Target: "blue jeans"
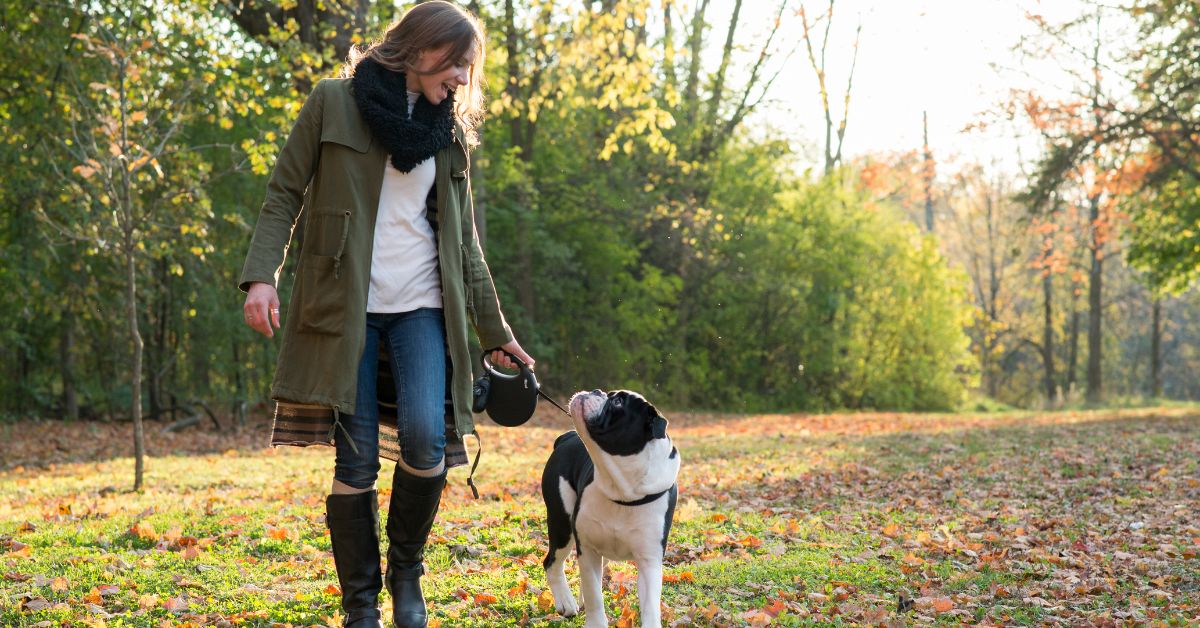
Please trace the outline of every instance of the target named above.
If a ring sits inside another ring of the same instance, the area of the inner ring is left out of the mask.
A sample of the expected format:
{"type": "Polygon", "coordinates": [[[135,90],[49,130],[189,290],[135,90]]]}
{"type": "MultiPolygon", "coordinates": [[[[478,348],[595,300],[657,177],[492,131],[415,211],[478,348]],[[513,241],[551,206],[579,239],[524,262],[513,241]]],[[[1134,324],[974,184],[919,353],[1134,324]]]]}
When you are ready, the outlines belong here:
{"type": "Polygon", "coordinates": [[[366,338],[358,370],[356,414],[340,416],[345,432],[339,429],[335,435],[336,454],[334,479],[354,488],[365,489],[373,486],[380,470],[378,440],[379,418],[376,383],[380,342],[387,342],[396,390],[399,438],[403,462],[413,469],[426,470],[434,468],[442,462],[445,450],[446,342],[442,309],[422,308],[408,312],[381,314],[367,313],[366,338]],[[357,454],[347,441],[346,431],[353,440],[357,454]]]}

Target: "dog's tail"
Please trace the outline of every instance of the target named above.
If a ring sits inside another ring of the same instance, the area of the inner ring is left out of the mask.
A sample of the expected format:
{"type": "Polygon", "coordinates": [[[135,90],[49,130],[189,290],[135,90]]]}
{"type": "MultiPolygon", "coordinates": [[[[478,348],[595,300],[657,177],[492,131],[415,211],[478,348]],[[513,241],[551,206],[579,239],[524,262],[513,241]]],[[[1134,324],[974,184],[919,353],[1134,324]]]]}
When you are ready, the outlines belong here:
{"type": "Polygon", "coordinates": [[[564,443],[574,440],[579,440],[580,438],[577,432],[573,430],[564,433],[558,437],[556,439],[552,448],[556,449],[564,443]]]}

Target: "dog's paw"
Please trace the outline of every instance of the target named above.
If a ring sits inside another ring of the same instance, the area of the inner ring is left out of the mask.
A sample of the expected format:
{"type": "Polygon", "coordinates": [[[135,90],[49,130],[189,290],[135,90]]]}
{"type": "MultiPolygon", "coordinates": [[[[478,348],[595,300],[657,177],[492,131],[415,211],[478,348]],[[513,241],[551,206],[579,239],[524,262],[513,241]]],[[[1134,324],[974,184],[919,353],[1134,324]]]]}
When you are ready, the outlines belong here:
{"type": "Polygon", "coordinates": [[[565,617],[573,617],[579,613],[580,608],[575,599],[569,596],[565,599],[561,599],[557,596],[555,596],[555,608],[558,613],[565,617]]]}

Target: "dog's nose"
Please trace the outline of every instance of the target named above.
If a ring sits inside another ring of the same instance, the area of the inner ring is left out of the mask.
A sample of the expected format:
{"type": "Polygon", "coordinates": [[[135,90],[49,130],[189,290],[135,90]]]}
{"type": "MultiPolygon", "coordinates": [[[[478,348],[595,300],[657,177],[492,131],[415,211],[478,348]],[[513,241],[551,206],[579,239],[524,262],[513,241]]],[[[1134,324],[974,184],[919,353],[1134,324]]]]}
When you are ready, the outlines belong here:
{"type": "Polygon", "coordinates": [[[599,389],[593,389],[595,390],[591,391],[591,394],[598,395],[603,395],[603,392],[599,389]]]}

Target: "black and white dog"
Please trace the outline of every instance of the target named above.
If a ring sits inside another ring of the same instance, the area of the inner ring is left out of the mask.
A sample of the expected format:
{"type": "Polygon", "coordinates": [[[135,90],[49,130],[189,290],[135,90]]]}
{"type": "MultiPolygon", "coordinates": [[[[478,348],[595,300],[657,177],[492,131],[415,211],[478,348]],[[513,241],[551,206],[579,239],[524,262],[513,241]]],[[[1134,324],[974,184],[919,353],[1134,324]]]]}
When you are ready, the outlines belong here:
{"type": "Polygon", "coordinates": [[[542,493],[547,509],[549,549],[543,563],[557,611],[567,617],[577,615],[579,608],[565,577],[564,564],[574,538],[577,553],[587,628],[608,626],[602,596],[602,576],[605,559],[633,561],[638,569],[638,594],[642,626],[661,626],[660,609],[663,558],[678,494],[676,480],[682,459],[666,433],[668,421],[638,393],[626,391],[608,392],[596,391],[575,393],[568,406],[576,430],[557,437],[542,476],[542,493]]]}

